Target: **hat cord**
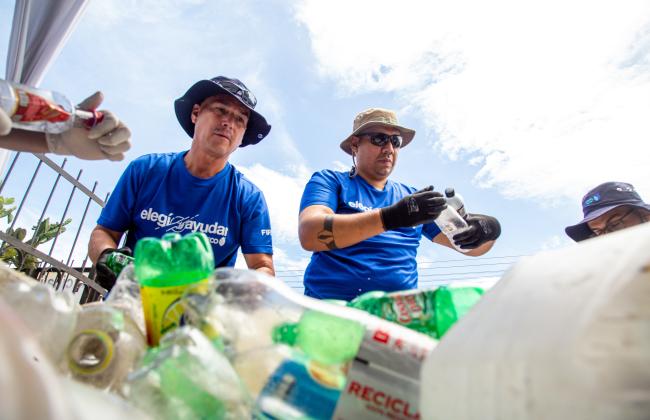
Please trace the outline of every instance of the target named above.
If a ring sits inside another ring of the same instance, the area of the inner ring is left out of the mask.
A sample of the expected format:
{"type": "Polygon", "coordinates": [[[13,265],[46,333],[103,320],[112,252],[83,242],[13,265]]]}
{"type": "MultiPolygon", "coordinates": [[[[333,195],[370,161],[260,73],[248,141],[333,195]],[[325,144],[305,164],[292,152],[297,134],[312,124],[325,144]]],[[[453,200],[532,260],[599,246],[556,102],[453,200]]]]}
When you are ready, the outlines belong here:
{"type": "Polygon", "coordinates": [[[354,178],[357,174],[357,170],[355,158],[355,154],[353,152],[352,154],[352,158],[353,164],[349,172],[349,178],[354,178]]]}

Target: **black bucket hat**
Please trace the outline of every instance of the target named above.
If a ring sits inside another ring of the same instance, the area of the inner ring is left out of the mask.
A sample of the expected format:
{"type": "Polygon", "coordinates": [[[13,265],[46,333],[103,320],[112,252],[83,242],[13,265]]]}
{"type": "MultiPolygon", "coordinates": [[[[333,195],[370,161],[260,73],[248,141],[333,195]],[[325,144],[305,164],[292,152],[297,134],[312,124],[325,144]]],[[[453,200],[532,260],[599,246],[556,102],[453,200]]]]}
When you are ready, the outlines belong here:
{"type": "Polygon", "coordinates": [[[581,241],[589,238],[594,235],[587,223],[618,207],[625,206],[632,206],[650,211],[650,205],[644,202],[631,184],[620,182],[606,182],[590,190],[582,199],[582,205],[584,218],[580,223],[564,228],[567,235],[576,241],[581,241]]]}
{"type": "Polygon", "coordinates": [[[218,76],[208,80],[202,80],[196,83],[181,97],[175,100],[174,105],[177,118],[181,126],[190,137],[193,138],[195,125],[191,120],[191,115],[192,109],[195,104],[201,104],[206,98],[221,93],[229,94],[241,102],[244,106],[250,110],[250,114],[246,130],[240,147],[256,144],[270,133],[271,127],[263,116],[254,110],[257,103],[255,96],[251,92],[240,80],[223,76],[218,76]]]}

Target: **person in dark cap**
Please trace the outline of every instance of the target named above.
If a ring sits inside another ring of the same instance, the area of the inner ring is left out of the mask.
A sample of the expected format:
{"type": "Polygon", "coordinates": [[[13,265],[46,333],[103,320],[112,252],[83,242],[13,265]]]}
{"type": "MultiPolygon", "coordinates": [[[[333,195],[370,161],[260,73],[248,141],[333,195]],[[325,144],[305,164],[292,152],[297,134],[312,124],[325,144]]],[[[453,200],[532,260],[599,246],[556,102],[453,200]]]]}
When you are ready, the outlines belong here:
{"type": "Polygon", "coordinates": [[[582,199],[582,205],[584,217],[579,223],[565,228],[567,235],[577,242],[594,237],[610,233],[650,221],[650,205],[644,202],[631,184],[622,182],[606,182],[590,190],[582,199]]]}
{"type": "Polygon", "coordinates": [[[214,253],[216,267],[234,266],[238,249],[242,251],[248,267],[274,275],[270,219],[263,193],[228,161],[230,156],[237,148],[256,144],[267,136],[271,128],[263,116],[255,110],[257,100],[250,90],[239,80],[221,76],[197,82],[182,96],[175,101],[175,112],[180,125],[193,141],[188,152],[147,154],[132,162],[123,174],[105,206],[91,235],[88,252],[92,261],[96,263],[97,282],[109,291],[115,282],[115,276],[106,264],[107,257],[115,251],[130,255],[137,241],[144,237],[160,237],[169,232],[187,233],[202,232],[208,236],[214,253]],[[118,243],[127,231],[125,247],[117,249],[118,243]]]}

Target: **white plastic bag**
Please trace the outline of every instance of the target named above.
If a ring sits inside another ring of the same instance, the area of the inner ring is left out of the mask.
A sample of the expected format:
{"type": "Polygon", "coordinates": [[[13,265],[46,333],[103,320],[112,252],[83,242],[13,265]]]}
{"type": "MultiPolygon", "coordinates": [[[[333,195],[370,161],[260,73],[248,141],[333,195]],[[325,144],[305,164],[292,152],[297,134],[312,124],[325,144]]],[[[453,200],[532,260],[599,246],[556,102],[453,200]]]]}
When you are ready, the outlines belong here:
{"type": "Polygon", "coordinates": [[[503,278],[441,341],[423,365],[420,400],[423,419],[540,420],[544,419],[607,420],[650,419],[650,223],[563,248],[522,259],[503,278]]]}

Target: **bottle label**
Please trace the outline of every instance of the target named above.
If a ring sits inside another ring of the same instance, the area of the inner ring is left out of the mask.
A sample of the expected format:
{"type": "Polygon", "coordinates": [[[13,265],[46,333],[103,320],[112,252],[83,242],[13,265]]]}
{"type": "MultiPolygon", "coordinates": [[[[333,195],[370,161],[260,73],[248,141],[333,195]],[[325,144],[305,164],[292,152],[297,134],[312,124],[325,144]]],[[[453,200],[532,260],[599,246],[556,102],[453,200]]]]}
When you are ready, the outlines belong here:
{"type": "Polygon", "coordinates": [[[285,360],[276,370],[268,380],[257,400],[257,408],[269,419],[301,418],[318,419],[331,419],[345,381],[345,374],[343,370],[343,365],[323,366],[313,361],[285,360]]]}
{"type": "Polygon", "coordinates": [[[188,287],[198,284],[208,284],[208,278],[195,282],[179,286],[161,287],[141,286],[141,293],[147,333],[147,339],[150,346],[157,346],[161,336],[165,333],[179,326],[184,324],[184,308],[181,301],[181,298],[188,287]]]}
{"type": "Polygon", "coordinates": [[[15,93],[18,100],[16,111],[12,117],[12,121],[22,123],[47,121],[53,123],[67,121],[72,115],[59,105],[41,96],[29,92],[19,87],[15,87],[15,93]]]}
{"type": "Polygon", "coordinates": [[[376,328],[368,328],[356,358],[352,363],[345,387],[337,404],[333,419],[337,420],[374,419],[419,420],[420,368],[425,358],[433,349],[436,342],[402,327],[388,323],[382,323],[376,328]]]}

